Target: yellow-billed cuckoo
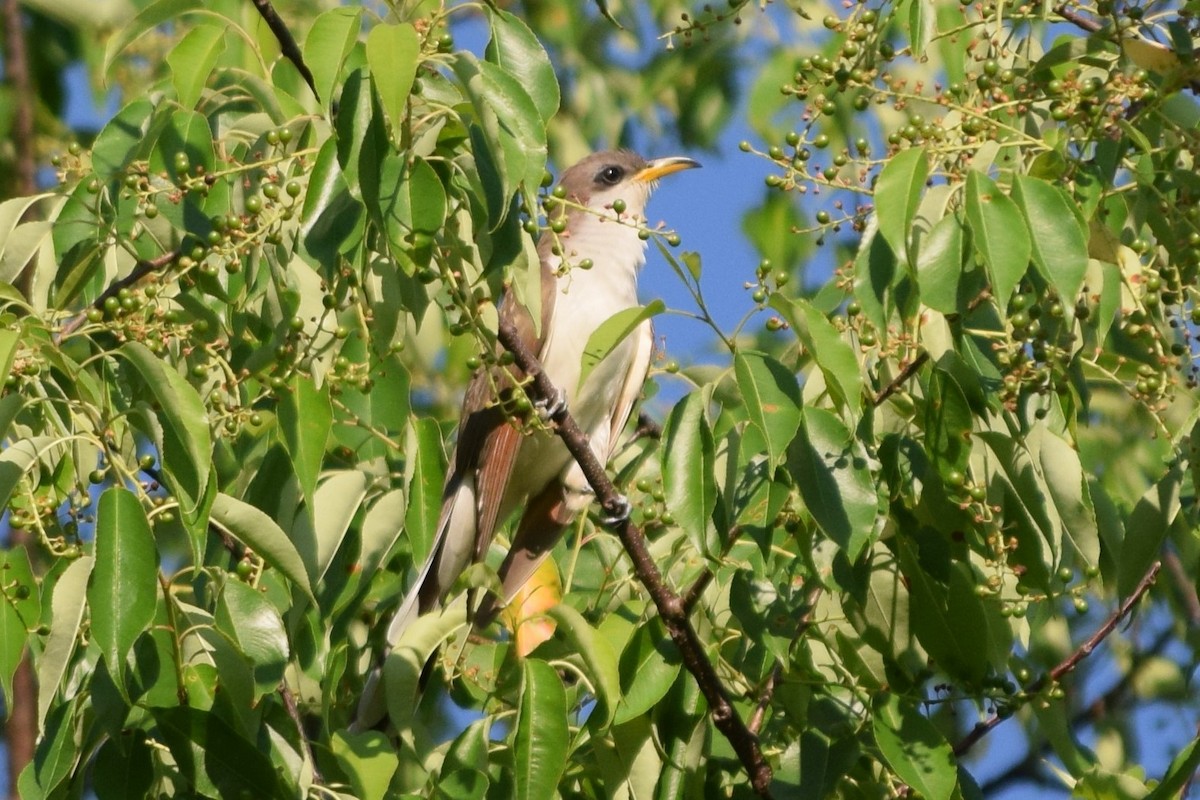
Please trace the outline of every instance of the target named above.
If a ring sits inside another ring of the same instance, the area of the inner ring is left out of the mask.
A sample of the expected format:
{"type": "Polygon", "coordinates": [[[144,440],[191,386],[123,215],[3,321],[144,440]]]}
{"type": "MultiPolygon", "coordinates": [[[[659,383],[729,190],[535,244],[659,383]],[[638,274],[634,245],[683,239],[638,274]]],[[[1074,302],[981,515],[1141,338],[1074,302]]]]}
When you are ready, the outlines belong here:
{"type": "MultiPolygon", "coordinates": [[[[684,156],[647,160],[629,151],[593,153],[563,172],[560,183],[565,201],[557,212],[566,223],[561,233],[545,232],[538,243],[542,287],[540,336],[528,311],[517,302],[502,301],[499,314],[516,328],[527,348],[538,357],[552,383],[569,399],[570,411],[601,463],[606,463],[641,391],[651,358],[652,334],[648,320],[617,346],[579,385],[583,352],[591,334],[614,314],[637,305],[637,274],[645,259],[646,241],[639,236],[647,200],[661,177],[700,165],[684,156]]],[[[592,500],[589,484],[559,438],[546,429],[526,434],[498,403],[524,375],[513,366],[480,369],[465,393],[456,448],[444,487],[442,507],[432,551],[388,629],[387,645],[392,648],[415,618],[439,606],[457,577],[471,564],[486,557],[495,530],[518,508],[524,509],[511,545],[498,573],[503,589],[500,605],[510,601],[552,549],[566,527],[592,500]]],[[[382,716],[377,673],[369,680],[358,715],[358,727],[374,726],[382,716]]],[[[494,612],[494,599],[484,599],[475,621],[486,621],[494,612]]]]}

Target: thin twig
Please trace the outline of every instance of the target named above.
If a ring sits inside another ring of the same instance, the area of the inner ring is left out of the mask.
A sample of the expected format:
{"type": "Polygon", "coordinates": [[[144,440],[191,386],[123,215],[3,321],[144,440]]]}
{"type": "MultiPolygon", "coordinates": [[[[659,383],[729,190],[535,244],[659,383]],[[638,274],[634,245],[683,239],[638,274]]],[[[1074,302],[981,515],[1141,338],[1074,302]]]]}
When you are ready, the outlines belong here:
{"type": "MultiPolygon", "coordinates": [[[[668,632],[680,651],[684,665],[693,676],[708,705],[714,725],[729,741],[749,776],[754,790],[761,797],[770,797],[771,768],[764,757],[756,737],[748,728],[731,702],[727,691],[706,654],[704,644],[689,621],[683,600],[666,583],[647,547],[642,531],[627,519],[616,527],[616,532],[632,562],[637,576],[649,593],[668,632]]],[[[604,511],[612,517],[620,517],[625,510],[625,503],[590,447],[586,436],[566,409],[562,408],[552,416],[556,432],[582,470],[604,511]]],[[[527,389],[534,400],[550,401],[558,395],[557,389],[511,325],[502,320],[498,332],[499,342],[514,355],[516,363],[532,380],[527,389]]]]}
{"type": "MultiPolygon", "coordinates": [[[[878,407],[903,386],[929,359],[928,351],[922,350],[913,360],[903,367],[897,375],[872,398],[873,407],[878,407]]],[[[984,302],[992,296],[990,289],[984,289],[967,304],[966,314],[974,311],[984,302]]]]}
{"type": "Polygon", "coordinates": [[[640,412],[637,419],[637,425],[632,436],[633,440],[644,438],[648,438],[657,440],[661,439],[663,431],[662,426],[654,419],[644,412],[640,412]]]}
{"type": "Polygon", "coordinates": [[[319,102],[323,102],[315,85],[315,78],[304,60],[303,55],[296,41],[287,27],[273,7],[269,0],[251,0],[254,5],[278,41],[282,55],[293,63],[319,102]]]}
{"type": "MultiPolygon", "coordinates": [[[[1152,564],[1134,590],[1110,616],[1100,628],[1065,659],[1026,688],[1026,693],[1035,694],[1049,684],[1056,683],[1076,668],[1081,661],[1092,653],[1113,631],[1122,619],[1127,616],[1154,582],[1162,566],[1161,560],[1152,564]]],[[[971,749],[979,740],[1008,717],[996,714],[976,724],[954,747],[954,755],[961,756],[971,749]]]]}
{"type": "Polygon", "coordinates": [[[1189,626],[1193,628],[1200,628],[1200,601],[1194,581],[1188,574],[1177,553],[1169,547],[1164,549],[1162,559],[1183,605],[1186,610],[1189,626]]]}
{"type": "MultiPolygon", "coordinates": [[[[777,660],[775,665],[764,686],[748,723],[748,727],[751,732],[757,735],[765,719],[765,714],[771,703],[779,680],[782,676],[783,663],[777,660]]],[[[812,624],[811,619],[820,595],[823,590],[822,586],[816,586],[807,595],[805,609],[800,618],[796,633],[792,639],[793,643],[797,641],[812,624]]]]}
{"type": "MultiPolygon", "coordinates": [[[[103,310],[105,302],[108,298],[117,296],[121,290],[129,287],[135,284],[150,273],[163,269],[177,259],[179,255],[179,250],[173,250],[149,260],[139,260],[128,275],[110,284],[89,307],[103,310]]],[[[78,329],[86,318],[86,314],[80,314],[63,326],[59,338],[65,338],[78,329]]]]}
{"type": "Polygon", "coordinates": [[[296,728],[307,758],[312,767],[314,782],[319,784],[324,781],[312,750],[311,744],[305,731],[294,695],[285,683],[281,683],[278,689],[278,693],[288,714],[296,728]]]}

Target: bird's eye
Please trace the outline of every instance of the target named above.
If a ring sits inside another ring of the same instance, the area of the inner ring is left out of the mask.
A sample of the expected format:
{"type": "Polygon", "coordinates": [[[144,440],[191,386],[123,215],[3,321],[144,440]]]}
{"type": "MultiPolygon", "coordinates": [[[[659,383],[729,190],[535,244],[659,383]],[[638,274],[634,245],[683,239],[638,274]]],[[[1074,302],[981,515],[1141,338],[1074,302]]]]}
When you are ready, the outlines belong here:
{"type": "Polygon", "coordinates": [[[599,181],[611,186],[618,184],[624,176],[624,172],[620,166],[611,165],[602,169],[598,176],[599,181]]]}

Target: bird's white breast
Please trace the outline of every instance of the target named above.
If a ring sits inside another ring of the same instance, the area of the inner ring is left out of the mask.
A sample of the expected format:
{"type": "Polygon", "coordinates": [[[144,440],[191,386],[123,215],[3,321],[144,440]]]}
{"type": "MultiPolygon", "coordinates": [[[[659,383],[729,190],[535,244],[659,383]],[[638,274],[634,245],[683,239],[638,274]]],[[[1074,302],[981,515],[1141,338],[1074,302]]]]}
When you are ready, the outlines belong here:
{"type": "MultiPolygon", "coordinates": [[[[583,385],[579,385],[583,353],[593,332],[619,311],[637,306],[637,273],[644,262],[646,243],[638,238],[635,228],[590,216],[582,220],[562,242],[568,264],[574,264],[586,256],[593,260],[592,269],[571,268],[558,282],[553,314],[541,359],[551,381],[566,392],[570,412],[581,428],[592,438],[607,437],[613,410],[635,356],[638,337],[649,335],[648,325],[625,339],[591,371],[583,385]]],[[[517,469],[526,473],[513,477],[532,491],[565,471],[571,458],[557,437],[533,436],[523,444],[517,469]]]]}

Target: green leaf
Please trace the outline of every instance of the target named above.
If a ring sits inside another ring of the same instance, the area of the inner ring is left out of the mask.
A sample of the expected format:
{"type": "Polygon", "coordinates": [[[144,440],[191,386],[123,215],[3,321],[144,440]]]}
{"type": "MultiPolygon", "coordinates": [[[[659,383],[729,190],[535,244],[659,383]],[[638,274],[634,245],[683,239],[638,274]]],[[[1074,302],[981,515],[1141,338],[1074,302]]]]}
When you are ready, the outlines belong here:
{"type": "MultiPolygon", "coordinates": [[[[314,512],[314,498],[319,474],[324,460],[325,449],[332,427],[333,415],[327,387],[317,388],[311,378],[296,373],[293,377],[288,390],[278,405],[278,419],[283,442],[304,495],[310,518],[314,512]]],[[[310,571],[315,581],[316,574],[310,571]]]]}
{"type": "Polygon", "coordinates": [[[734,365],[737,382],[751,421],[760,431],[766,441],[769,460],[772,467],[782,460],[800,425],[802,401],[799,384],[794,374],[781,363],[764,353],[741,351],[735,355],[734,365]]]}
{"type": "Polygon", "coordinates": [[[71,774],[83,753],[77,741],[79,721],[78,717],[85,698],[77,695],[72,699],[58,705],[47,717],[31,763],[22,774],[22,789],[20,794],[22,798],[42,797],[49,798],[63,796],[55,791],[71,774]],[[31,775],[41,793],[29,792],[24,784],[27,775],[31,775]]]}
{"type": "Polygon", "coordinates": [[[408,97],[412,89],[421,53],[420,39],[414,27],[408,22],[396,24],[381,23],[374,26],[367,35],[365,50],[367,63],[370,69],[372,82],[381,105],[390,123],[392,138],[398,138],[407,112],[408,97]]]}
{"type": "Polygon", "coordinates": [[[535,35],[521,19],[506,11],[492,6],[488,8],[492,34],[485,53],[487,60],[497,65],[514,78],[524,87],[533,101],[544,124],[549,122],[559,108],[560,92],[554,69],[547,54],[535,35]]]}
{"type": "Polygon", "coordinates": [[[1077,215],[1078,211],[1070,196],[1063,188],[1039,179],[1018,174],[1014,176],[1013,198],[1023,214],[1031,236],[1032,258],[1038,269],[1063,300],[1065,307],[1070,307],[1073,299],[1077,297],[1084,281],[1088,266],[1087,232],[1077,215]]]}
{"type": "Polygon", "coordinates": [[[470,130],[477,167],[484,185],[490,231],[498,229],[507,216],[511,199],[521,184],[529,194],[537,190],[545,169],[547,146],[545,126],[533,100],[518,80],[493,63],[479,60],[469,53],[458,52],[452,66],[462,88],[474,107],[475,123],[470,130]]]}
{"type": "Polygon", "coordinates": [[[662,313],[667,308],[662,300],[656,299],[645,306],[628,308],[615,313],[592,332],[583,351],[580,377],[576,388],[583,386],[587,378],[597,365],[644,322],[662,313]]]}
{"type": "Polygon", "coordinates": [[[333,263],[343,254],[353,251],[362,241],[366,218],[362,204],[351,192],[338,160],[338,138],[329,137],[318,152],[305,192],[302,214],[302,232],[304,249],[315,265],[333,263]]]}
{"type": "Polygon", "coordinates": [[[931,721],[921,714],[917,706],[893,693],[889,693],[876,700],[873,718],[873,729],[876,742],[886,761],[903,781],[927,800],[950,800],[957,785],[957,769],[951,747],[931,721]]]}
{"type": "Polygon", "coordinates": [[[22,547],[10,550],[0,550],[0,573],[3,577],[2,589],[3,596],[0,600],[0,685],[3,689],[5,709],[12,710],[13,694],[13,677],[31,634],[38,627],[40,620],[40,605],[38,584],[34,578],[27,551],[22,547]]]}
{"type": "Polygon", "coordinates": [[[951,214],[940,219],[920,242],[916,260],[917,279],[921,300],[931,308],[945,314],[951,314],[959,311],[958,302],[959,284],[963,273],[964,257],[963,225],[955,215],[951,214]]]}
{"type": "Polygon", "coordinates": [[[361,546],[359,565],[365,575],[373,575],[384,557],[391,551],[392,547],[402,534],[405,526],[406,496],[404,490],[396,487],[376,499],[366,511],[361,526],[361,546]]]}
{"type": "Polygon", "coordinates": [[[807,509],[824,532],[854,561],[875,535],[875,521],[878,503],[875,486],[861,445],[837,417],[825,409],[806,407],[803,411],[801,433],[793,442],[788,454],[788,462],[807,509]]]}
{"type": "Polygon", "coordinates": [[[25,473],[37,460],[40,447],[48,445],[49,440],[39,439],[40,440],[22,439],[0,450],[0,509],[6,508],[14,490],[25,473]]]}
{"type": "Polygon", "coordinates": [[[933,464],[943,477],[952,470],[966,473],[970,452],[970,437],[973,426],[973,416],[964,391],[956,379],[946,371],[937,368],[932,375],[925,405],[926,448],[933,464]]]}
{"type": "Polygon", "coordinates": [[[850,425],[855,427],[863,409],[863,380],[857,358],[852,347],[824,314],[807,301],[800,299],[792,300],[777,292],[771,295],[770,305],[781,313],[795,331],[799,339],[824,375],[828,389],[845,414],[850,425]]]}
{"type": "Polygon", "coordinates": [[[930,566],[921,561],[912,544],[904,543],[899,550],[901,570],[909,588],[910,625],[918,640],[941,670],[970,686],[978,686],[986,673],[988,665],[988,624],[981,600],[974,592],[975,582],[970,574],[970,568],[960,563],[950,564],[948,583],[937,579],[930,572],[930,566]]]}
{"type": "Polygon", "coordinates": [[[1161,781],[1149,794],[1145,796],[1145,800],[1170,800],[1177,797],[1183,788],[1191,783],[1200,764],[1200,739],[1194,739],[1174,756],[1161,781]]]}
{"type": "Polygon", "coordinates": [[[36,662],[38,693],[38,728],[42,728],[59,689],[77,643],[80,639],[83,616],[87,598],[87,586],[94,562],[90,556],[83,556],[66,567],[53,586],[51,606],[50,632],[44,643],[41,656],[36,662]]]}
{"type": "Polygon", "coordinates": [[[215,713],[187,706],[178,706],[169,708],[152,709],[158,732],[169,749],[184,778],[207,777],[225,797],[248,796],[266,798],[287,796],[269,756],[215,713]]]}
{"type": "Polygon", "coordinates": [[[717,554],[719,543],[711,517],[717,502],[717,489],[715,477],[715,443],[706,412],[708,403],[706,392],[696,391],[687,395],[674,406],[664,426],[665,447],[662,467],[666,505],[701,554],[717,554]]]}
{"type": "Polygon", "coordinates": [[[1039,435],[1031,435],[1024,440],[1014,439],[1006,430],[979,432],[979,436],[993,452],[998,470],[993,473],[993,480],[1004,486],[1004,511],[1010,528],[1017,541],[1017,549],[1011,558],[1026,568],[1026,582],[1035,585],[1045,585],[1051,571],[1057,567],[1062,555],[1063,524],[1041,471],[1041,460],[1038,455],[1041,444],[1039,435]]]}
{"type": "Polygon", "coordinates": [[[288,661],[290,649],[282,618],[270,600],[257,590],[238,580],[231,578],[225,581],[215,615],[218,627],[238,645],[240,652],[252,665],[255,683],[254,701],[275,690],[282,680],[288,661]]]}
{"type": "Polygon", "coordinates": [[[1039,463],[1048,493],[1062,521],[1064,533],[1074,548],[1079,564],[1085,567],[1099,567],[1100,547],[1099,528],[1088,482],[1079,454],[1067,441],[1045,428],[1034,428],[1040,432],[1038,453],[1039,463]]]}
{"type": "Polygon", "coordinates": [[[271,567],[278,570],[311,600],[315,602],[304,562],[292,541],[272,518],[257,508],[236,498],[220,493],[215,497],[211,511],[211,522],[250,548],[271,567]]]}
{"type": "Polygon", "coordinates": [[[98,505],[95,540],[95,563],[87,595],[90,612],[92,636],[100,648],[111,673],[115,676],[118,688],[124,694],[125,659],[137,638],[149,627],[155,616],[158,594],[158,558],[154,536],[141,503],[134,493],[119,487],[111,487],[101,495],[98,505]]]}
{"type": "Polygon", "coordinates": [[[617,656],[607,639],[588,623],[576,609],[561,603],[548,610],[547,615],[557,623],[557,632],[565,638],[570,649],[580,657],[585,667],[585,673],[597,702],[597,707],[589,719],[589,725],[594,719],[601,729],[606,729],[611,723],[620,701],[620,676],[617,656]]]}
{"type": "Polygon", "coordinates": [[[429,554],[441,509],[443,480],[446,464],[441,431],[435,419],[416,417],[411,420],[406,439],[405,486],[408,502],[404,527],[416,563],[423,563],[429,554]]]}
{"type": "Polygon", "coordinates": [[[1160,557],[1162,545],[1169,530],[1180,510],[1180,490],[1185,475],[1179,464],[1173,464],[1166,474],[1143,494],[1130,514],[1126,527],[1128,534],[1124,540],[1119,559],[1117,588],[1119,596],[1126,597],[1130,595],[1155,560],[1160,557]]]}
{"type": "Polygon", "coordinates": [[[937,9],[937,3],[929,0],[910,0],[907,19],[910,39],[913,55],[918,59],[923,59],[927,48],[936,31],[937,9]]]}
{"type": "Polygon", "coordinates": [[[206,24],[191,28],[165,58],[172,71],[172,80],[179,104],[186,109],[194,108],[218,59],[225,49],[225,27],[206,24]]]}
{"type": "Polygon", "coordinates": [[[383,676],[387,711],[391,724],[398,730],[409,730],[421,694],[423,683],[421,676],[430,657],[446,640],[468,625],[465,604],[457,603],[436,613],[423,614],[410,624],[388,654],[384,663],[383,676]]]}
{"type": "Polygon", "coordinates": [[[304,60],[311,70],[319,100],[327,105],[331,104],[340,69],[357,39],[360,29],[362,9],[357,7],[337,7],[324,12],[313,23],[304,43],[304,60]]]}
{"type": "Polygon", "coordinates": [[[410,163],[405,156],[390,152],[383,158],[380,196],[377,205],[368,200],[368,208],[387,234],[393,255],[405,254],[422,265],[428,264],[432,251],[432,243],[419,243],[418,239],[428,239],[441,228],[445,221],[447,201],[445,189],[433,166],[419,157],[410,163]],[[414,237],[413,233],[424,233],[426,237],[414,237]]]}
{"type": "MultiPolygon", "coordinates": [[[[9,377],[15,356],[17,347],[21,337],[20,331],[3,327],[0,331],[0,380],[5,380],[9,377]]],[[[0,430],[0,436],[7,431],[7,422],[0,430]]],[[[20,395],[8,395],[5,400],[20,395]]]]}
{"type": "Polygon", "coordinates": [[[292,535],[314,585],[321,581],[333,560],[366,494],[368,477],[357,469],[332,472],[321,483],[314,493],[310,512],[297,519],[292,535]]]}
{"type": "Polygon", "coordinates": [[[120,352],[138,372],[158,407],[155,412],[160,428],[157,442],[164,474],[169,487],[178,500],[185,519],[194,519],[200,511],[208,487],[212,453],[212,444],[205,405],[194,388],[174,369],[159,359],[141,342],[129,342],[122,346],[120,352]]]}
{"type": "Polygon", "coordinates": [[[138,730],[118,739],[109,739],[101,747],[94,760],[92,776],[92,787],[98,800],[124,800],[128,798],[149,796],[155,776],[153,756],[144,731],[138,730]]]}
{"type": "Polygon", "coordinates": [[[179,17],[189,12],[204,9],[205,3],[201,0],[158,0],[140,11],[131,21],[120,27],[115,35],[108,40],[105,50],[103,65],[103,73],[109,73],[117,57],[131,44],[147,32],[168,22],[177,21],[179,17]]]}
{"type": "Polygon", "coordinates": [[[340,765],[349,778],[356,797],[367,798],[385,798],[388,794],[388,788],[399,764],[399,759],[395,748],[386,734],[378,731],[366,731],[359,733],[351,733],[347,731],[335,731],[331,737],[331,748],[340,765]]]}
{"type": "Polygon", "coordinates": [[[566,694],[561,680],[552,666],[538,659],[527,659],[522,662],[522,689],[513,750],[516,797],[522,800],[552,800],[558,796],[558,785],[567,764],[569,733],[566,694]]]}
{"type": "Polygon", "coordinates": [[[666,631],[661,619],[655,617],[639,625],[622,652],[620,659],[620,671],[623,691],[620,703],[613,721],[616,726],[647,713],[659,703],[671,688],[681,670],[681,657],[666,631]]]}
{"type": "Polygon", "coordinates": [[[1032,250],[1028,229],[1017,205],[1003,193],[997,184],[981,172],[973,170],[968,174],[966,185],[966,217],[971,229],[973,242],[986,267],[994,298],[999,305],[1002,313],[1006,312],[1011,295],[1028,268],[1032,250]]]}
{"type": "MultiPolygon", "coordinates": [[[[875,189],[874,202],[880,233],[901,262],[913,263],[909,249],[909,240],[912,230],[912,226],[929,171],[927,155],[923,147],[914,147],[902,151],[887,161],[880,174],[875,189]]],[[[915,6],[922,0],[913,0],[915,6]]]]}

